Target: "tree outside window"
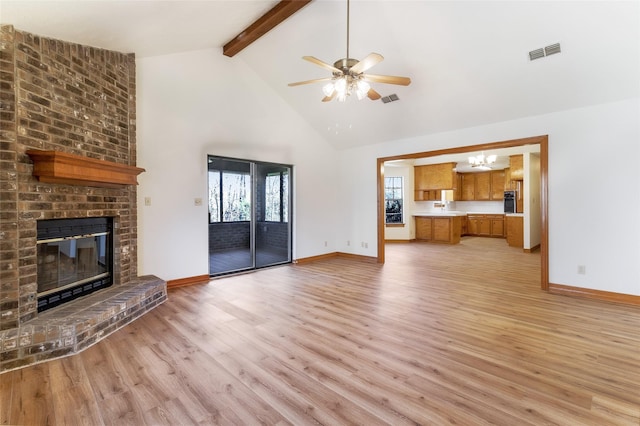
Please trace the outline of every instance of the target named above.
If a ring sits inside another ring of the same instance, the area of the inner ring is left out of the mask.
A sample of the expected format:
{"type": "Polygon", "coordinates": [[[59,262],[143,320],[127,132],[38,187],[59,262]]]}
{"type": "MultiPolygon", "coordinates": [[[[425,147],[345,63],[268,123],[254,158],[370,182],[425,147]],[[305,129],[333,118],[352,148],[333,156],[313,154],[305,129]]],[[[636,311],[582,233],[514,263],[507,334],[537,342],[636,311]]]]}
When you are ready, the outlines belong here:
{"type": "Polygon", "coordinates": [[[209,170],[209,214],[211,223],[247,221],[251,219],[251,182],[250,175],[246,173],[230,172],[224,172],[216,170],[209,170]]]}
{"type": "Polygon", "coordinates": [[[289,202],[288,198],[289,192],[289,176],[288,172],[277,172],[266,175],[265,184],[265,220],[275,222],[288,222],[288,206],[289,202]]]}
{"type": "Polygon", "coordinates": [[[386,217],[385,222],[388,224],[399,224],[403,223],[403,177],[385,177],[385,186],[384,190],[385,194],[385,211],[386,217]]]}

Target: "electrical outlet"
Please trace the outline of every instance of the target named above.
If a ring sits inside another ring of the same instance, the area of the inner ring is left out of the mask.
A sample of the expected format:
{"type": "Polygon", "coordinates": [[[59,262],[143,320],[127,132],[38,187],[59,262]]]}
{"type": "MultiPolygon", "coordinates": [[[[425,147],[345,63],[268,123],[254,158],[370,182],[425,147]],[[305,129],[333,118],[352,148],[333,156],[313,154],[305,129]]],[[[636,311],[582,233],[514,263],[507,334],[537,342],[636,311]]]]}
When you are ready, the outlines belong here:
{"type": "Polygon", "coordinates": [[[202,206],[202,198],[195,198],[194,201],[194,205],[197,206],[202,206]]]}
{"type": "Polygon", "coordinates": [[[144,200],[144,205],[147,206],[151,206],[151,197],[145,197],[144,200]]]}
{"type": "Polygon", "coordinates": [[[585,275],[586,273],[586,266],[584,265],[578,265],[577,272],[578,274],[585,275]]]}
{"type": "Polygon", "coordinates": [[[327,247],[328,243],[327,241],[324,241],[324,246],[327,247]]]}
{"type": "Polygon", "coordinates": [[[350,242],[351,241],[347,240],[347,246],[350,246],[350,242]]]}

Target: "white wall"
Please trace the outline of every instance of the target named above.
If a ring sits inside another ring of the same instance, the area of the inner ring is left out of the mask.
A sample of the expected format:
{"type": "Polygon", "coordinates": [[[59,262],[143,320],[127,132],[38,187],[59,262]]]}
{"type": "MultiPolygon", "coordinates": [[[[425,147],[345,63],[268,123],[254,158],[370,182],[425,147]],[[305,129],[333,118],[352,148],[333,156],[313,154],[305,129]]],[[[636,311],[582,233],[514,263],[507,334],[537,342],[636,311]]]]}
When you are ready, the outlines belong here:
{"type": "Polygon", "coordinates": [[[523,153],[524,165],[524,169],[527,174],[524,180],[524,192],[525,196],[524,203],[524,249],[530,249],[537,246],[541,243],[541,225],[542,221],[540,196],[541,192],[540,161],[540,157],[538,153],[523,153]]]}
{"type": "Polygon", "coordinates": [[[412,214],[414,210],[414,169],[412,165],[393,166],[385,165],[385,177],[403,177],[404,190],[403,199],[403,213],[404,227],[385,227],[385,239],[390,240],[409,240],[412,238],[413,222],[412,214]]]}
{"type": "Polygon", "coordinates": [[[207,154],[289,164],[294,166],[293,181],[294,199],[293,246],[295,259],[335,251],[334,228],[338,210],[330,202],[336,198],[336,151],[323,140],[279,97],[238,58],[228,59],[218,50],[204,50],[137,60],[137,127],[138,165],[147,170],[139,177],[138,202],[138,227],[139,273],[156,275],[166,280],[178,279],[208,274],[207,187],[207,154]],[[203,206],[194,206],[195,197],[203,200],[203,206]],[[151,206],[144,206],[145,197],[151,197],[151,206]]]}
{"type": "Polygon", "coordinates": [[[628,100],[455,131],[346,150],[340,153],[340,173],[342,184],[340,198],[348,213],[346,220],[339,222],[338,250],[376,257],[377,247],[371,242],[367,249],[345,245],[341,240],[376,241],[376,158],[549,134],[549,275],[553,283],[627,294],[640,295],[640,271],[637,266],[640,256],[640,176],[634,164],[640,156],[640,98],[633,98],[628,100]],[[577,274],[577,265],[586,265],[586,275],[577,274]],[[603,197],[606,202],[592,203],[595,197],[603,197]]]}

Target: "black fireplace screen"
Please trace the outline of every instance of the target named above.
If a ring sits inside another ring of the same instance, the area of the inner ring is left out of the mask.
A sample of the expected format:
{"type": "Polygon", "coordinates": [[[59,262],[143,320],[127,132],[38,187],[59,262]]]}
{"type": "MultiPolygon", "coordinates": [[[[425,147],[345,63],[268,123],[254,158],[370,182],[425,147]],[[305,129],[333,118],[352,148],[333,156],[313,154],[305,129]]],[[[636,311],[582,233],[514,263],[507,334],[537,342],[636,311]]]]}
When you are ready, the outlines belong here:
{"type": "Polygon", "coordinates": [[[81,218],[42,221],[38,222],[37,261],[38,311],[42,311],[111,285],[112,281],[112,227],[110,218],[81,218]]]}

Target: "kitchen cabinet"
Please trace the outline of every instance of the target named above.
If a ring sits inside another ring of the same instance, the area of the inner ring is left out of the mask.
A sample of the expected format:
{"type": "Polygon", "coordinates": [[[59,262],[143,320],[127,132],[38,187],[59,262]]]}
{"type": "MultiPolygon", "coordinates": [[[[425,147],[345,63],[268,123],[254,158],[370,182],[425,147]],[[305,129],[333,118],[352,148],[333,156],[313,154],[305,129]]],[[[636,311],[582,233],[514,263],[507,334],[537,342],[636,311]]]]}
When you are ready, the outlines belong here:
{"type": "Polygon", "coordinates": [[[519,213],[523,213],[524,211],[524,182],[522,181],[514,181],[515,183],[516,199],[516,212],[519,213]]]}
{"type": "Polygon", "coordinates": [[[491,171],[476,173],[469,173],[459,174],[461,183],[460,184],[462,190],[460,196],[460,200],[467,201],[479,201],[502,200],[504,191],[504,173],[501,169],[500,171],[491,171]]]}
{"type": "Polygon", "coordinates": [[[491,192],[491,179],[490,172],[484,172],[480,173],[474,173],[475,181],[475,200],[480,201],[486,201],[490,200],[491,192]]]}
{"type": "Polygon", "coordinates": [[[504,190],[505,174],[504,170],[490,171],[491,183],[491,187],[490,200],[502,200],[504,197],[504,190]]]}
{"type": "Polygon", "coordinates": [[[461,200],[467,201],[475,199],[475,179],[473,174],[460,174],[461,186],[461,200]]]}
{"type": "Polygon", "coordinates": [[[417,201],[440,201],[441,199],[441,191],[439,190],[416,190],[414,195],[414,200],[417,201]]]}
{"type": "Polygon", "coordinates": [[[523,154],[517,155],[510,155],[510,180],[515,181],[524,180],[524,167],[523,154]]]}
{"type": "Polygon", "coordinates": [[[524,244],[524,237],[523,216],[507,215],[505,219],[506,224],[505,229],[506,237],[508,245],[512,247],[516,247],[523,248],[524,244]]]}
{"type": "Polygon", "coordinates": [[[415,217],[416,235],[416,240],[431,240],[433,236],[433,221],[431,217],[415,217]]]}
{"type": "Polygon", "coordinates": [[[438,195],[437,200],[440,200],[440,190],[451,190],[456,189],[458,180],[456,170],[455,172],[456,162],[445,163],[430,165],[414,166],[414,187],[415,193],[413,198],[417,201],[430,200],[433,195],[432,193],[425,194],[424,191],[437,191],[438,195]]]}
{"type": "Polygon", "coordinates": [[[495,237],[505,237],[504,226],[504,216],[500,214],[500,217],[489,216],[488,220],[490,221],[490,236],[495,237]]]}
{"type": "Polygon", "coordinates": [[[511,179],[511,175],[510,168],[505,168],[504,171],[504,189],[505,191],[510,190],[516,190],[517,188],[517,181],[511,179]]]}
{"type": "Polygon", "coordinates": [[[467,229],[468,235],[484,236],[491,237],[504,237],[504,214],[467,214],[467,229]]]}
{"type": "Polygon", "coordinates": [[[422,241],[438,242],[443,243],[455,244],[460,242],[461,232],[461,216],[415,216],[416,239],[422,241]]]}

